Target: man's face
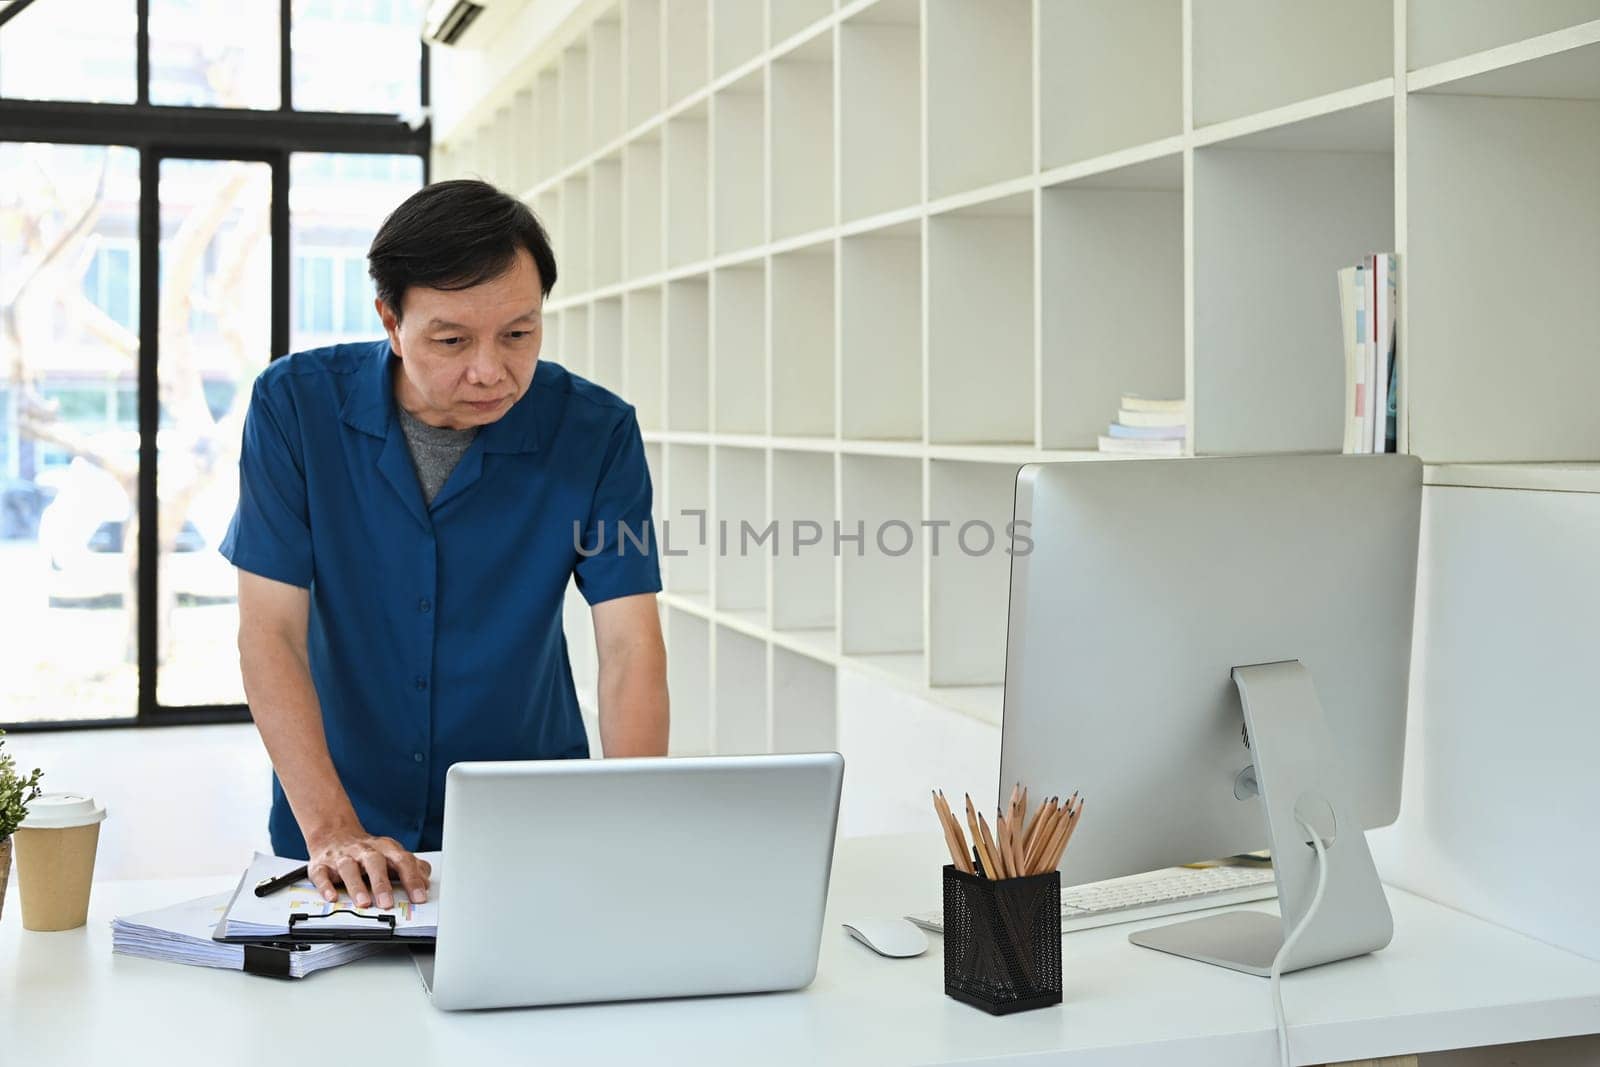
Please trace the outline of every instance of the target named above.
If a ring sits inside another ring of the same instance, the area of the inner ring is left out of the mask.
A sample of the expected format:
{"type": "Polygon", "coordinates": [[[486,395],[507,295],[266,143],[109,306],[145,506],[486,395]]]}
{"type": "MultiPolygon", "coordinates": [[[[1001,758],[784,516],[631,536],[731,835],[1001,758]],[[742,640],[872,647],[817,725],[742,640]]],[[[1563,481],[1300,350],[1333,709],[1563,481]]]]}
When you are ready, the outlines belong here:
{"type": "Polygon", "coordinates": [[[376,304],[391,344],[402,363],[403,373],[396,377],[395,396],[402,407],[426,424],[459,429],[488,425],[498,420],[524,395],[531,383],[542,343],[542,289],[537,269],[527,249],[519,249],[514,265],[498,277],[469,288],[451,291],[412,286],[404,292],[400,320],[381,300],[376,304]]]}

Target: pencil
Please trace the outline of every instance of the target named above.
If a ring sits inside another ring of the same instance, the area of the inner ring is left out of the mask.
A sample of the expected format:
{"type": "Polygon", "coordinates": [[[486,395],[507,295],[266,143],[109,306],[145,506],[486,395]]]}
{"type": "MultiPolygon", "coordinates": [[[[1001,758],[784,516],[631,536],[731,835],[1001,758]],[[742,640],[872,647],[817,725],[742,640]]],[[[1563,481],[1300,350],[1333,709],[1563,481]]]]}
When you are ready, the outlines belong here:
{"type": "Polygon", "coordinates": [[[930,790],[933,806],[954,866],[959,870],[962,866],[962,858],[950,825],[939,803],[937,792],[930,790]]]}
{"type": "Polygon", "coordinates": [[[993,857],[996,862],[995,871],[995,877],[1002,879],[1010,877],[1006,858],[1002,850],[998,848],[995,838],[983,814],[978,812],[978,826],[986,846],[986,855],[993,857]]]}
{"type": "Polygon", "coordinates": [[[1000,870],[981,832],[981,827],[979,819],[969,794],[965,794],[967,817],[974,844],[978,850],[984,871],[984,876],[992,880],[1000,877],[1000,870]]]}
{"type": "Polygon", "coordinates": [[[1026,851],[1031,852],[1034,844],[1035,838],[1041,823],[1050,811],[1053,798],[1047,798],[1033,815],[1029,821],[1023,836],[1024,847],[1026,851]]]}
{"type": "Polygon", "coordinates": [[[1010,826],[1006,816],[1001,810],[997,809],[995,823],[995,835],[1001,851],[1004,857],[1007,871],[1009,877],[1015,877],[1019,874],[1010,826]]]}
{"type": "Polygon", "coordinates": [[[1049,798],[1041,808],[1040,813],[1035,817],[1027,836],[1025,863],[1030,873],[1042,873],[1039,869],[1039,863],[1049,833],[1053,828],[1057,810],[1057,798],[1049,798]]]}
{"type": "Polygon", "coordinates": [[[956,818],[941,790],[938,796],[939,802],[943,808],[945,816],[954,834],[962,857],[961,866],[965,873],[974,875],[976,874],[967,842],[960,823],[956,818]]]}
{"type": "Polygon", "coordinates": [[[1081,817],[1084,804],[1082,799],[1080,799],[1068,823],[1062,841],[1052,857],[1052,867],[1058,867],[1061,861],[1062,856],[1081,817]]]}

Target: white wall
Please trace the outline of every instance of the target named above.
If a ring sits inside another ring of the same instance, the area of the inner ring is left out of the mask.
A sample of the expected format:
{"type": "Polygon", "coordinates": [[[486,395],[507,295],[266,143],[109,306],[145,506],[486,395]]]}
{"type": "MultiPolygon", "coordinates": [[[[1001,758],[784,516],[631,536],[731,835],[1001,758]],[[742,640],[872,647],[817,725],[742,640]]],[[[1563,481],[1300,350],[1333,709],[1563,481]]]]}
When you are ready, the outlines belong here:
{"type": "Polygon", "coordinates": [[[1386,881],[1594,959],[1600,957],[1595,885],[1600,884],[1600,775],[1595,768],[1600,746],[1600,696],[1595,669],[1600,627],[1600,494],[1436,487],[1425,490],[1416,636],[1402,813],[1395,827],[1371,835],[1375,856],[1386,881]]]}

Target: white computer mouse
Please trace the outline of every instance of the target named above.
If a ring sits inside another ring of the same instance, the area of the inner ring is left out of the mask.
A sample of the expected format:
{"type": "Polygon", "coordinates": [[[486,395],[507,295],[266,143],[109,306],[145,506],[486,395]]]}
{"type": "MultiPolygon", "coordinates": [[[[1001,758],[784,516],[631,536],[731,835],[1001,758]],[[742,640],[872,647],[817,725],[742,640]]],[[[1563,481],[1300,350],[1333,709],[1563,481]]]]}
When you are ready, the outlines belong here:
{"type": "Polygon", "coordinates": [[[911,922],[901,918],[865,918],[842,923],[844,929],[853,937],[880,955],[893,958],[906,958],[919,956],[927,950],[929,942],[925,933],[911,922]]]}

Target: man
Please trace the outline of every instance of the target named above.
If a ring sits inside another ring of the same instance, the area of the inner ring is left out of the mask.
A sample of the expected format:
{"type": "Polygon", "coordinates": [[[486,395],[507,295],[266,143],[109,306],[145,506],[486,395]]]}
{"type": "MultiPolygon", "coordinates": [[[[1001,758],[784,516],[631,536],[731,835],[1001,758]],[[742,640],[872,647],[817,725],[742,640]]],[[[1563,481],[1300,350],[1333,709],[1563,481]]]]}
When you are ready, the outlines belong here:
{"type": "Polygon", "coordinates": [[[256,380],[243,436],[239,505],[220,551],[239,569],[240,659],[247,699],[275,769],[270,831],[277,854],[308,858],[311,879],[330,901],[341,882],[360,905],[393,906],[395,878],[414,902],[426,899],[428,869],[413,853],[440,847],[446,770],[461,760],[583,758],[589,754],[562,631],[562,601],[570,577],[590,603],[599,659],[600,736],[605,756],[664,755],[668,722],[665,657],[656,605],[660,572],[650,529],[651,486],[633,408],[596,385],[540,359],[542,306],[556,280],[556,263],[544,230],[525,206],[481,181],[450,181],[423,188],[390,214],[373,241],[368,259],[387,340],[301,352],[273,363],[256,380]]]}

